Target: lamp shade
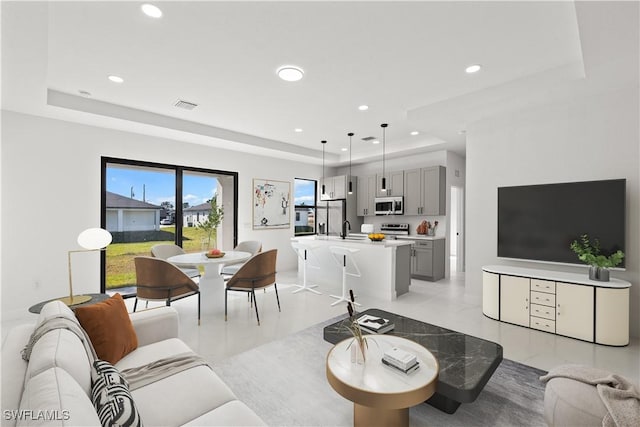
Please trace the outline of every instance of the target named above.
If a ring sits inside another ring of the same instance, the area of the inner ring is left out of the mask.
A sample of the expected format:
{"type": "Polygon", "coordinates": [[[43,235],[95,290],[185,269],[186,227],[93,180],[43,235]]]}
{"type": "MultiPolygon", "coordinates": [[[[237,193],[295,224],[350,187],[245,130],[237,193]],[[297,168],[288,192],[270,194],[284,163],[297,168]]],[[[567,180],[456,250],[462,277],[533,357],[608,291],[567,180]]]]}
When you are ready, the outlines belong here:
{"type": "Polygon", "coordinates": [[[112,236],[110,232],[101,228],[90,228],[85,230],[78,235],[77,241],[79,245],[85,249],[90,250],[95,250],[102,249],[109,245],[112,241],[112,236]]]}

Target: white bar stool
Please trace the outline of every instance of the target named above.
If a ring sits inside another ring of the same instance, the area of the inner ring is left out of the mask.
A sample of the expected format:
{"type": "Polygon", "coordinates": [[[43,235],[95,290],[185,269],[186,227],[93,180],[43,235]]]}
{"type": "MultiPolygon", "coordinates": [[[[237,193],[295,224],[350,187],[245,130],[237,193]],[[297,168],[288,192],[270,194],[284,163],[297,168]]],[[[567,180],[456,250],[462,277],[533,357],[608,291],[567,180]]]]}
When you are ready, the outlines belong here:
{"type": "MultiPolygon", "coordinates": [[[[319,295],[321,295],[321,293],[313,288],[317,287],[319,285],[307,285],[307,278],[308,253],[317,247],[317,246],[309,242],[293,241],[292,245],[298,256],[303,262],[303,281],[302,285],[294,285],[299,288],[295,290],[291,293],[297,293],[303,291],[309,291],[319,295]]],[[[312,266],[310,267],[319,268],[312,266]]]]}
{"type": "MultiPolygon", "coordinates": [[[[334,259],[342,269],[342,296],[333,295],[329,295],[333,298],[339,299],[330,305],[333,306],[342,302],[351,302],[347,292],[347,276],[358,277],[362,276],[353,256],[353,254],[361,250],[358,249],[340,246],[331,246],[329,249],[334,259]],[[347,267],[349,260],[355,272],[348,272],[347,267]]],[[[354,302],[355,305],[360,306],[361,304],[354,302]]]]}

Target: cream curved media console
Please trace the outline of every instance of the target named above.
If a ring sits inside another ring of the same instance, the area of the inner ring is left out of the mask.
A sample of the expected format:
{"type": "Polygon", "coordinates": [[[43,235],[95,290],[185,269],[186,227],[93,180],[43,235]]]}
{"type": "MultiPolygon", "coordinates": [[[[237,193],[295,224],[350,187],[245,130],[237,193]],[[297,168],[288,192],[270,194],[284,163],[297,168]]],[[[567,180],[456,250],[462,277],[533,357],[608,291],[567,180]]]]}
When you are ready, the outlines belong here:
{"type": "Polygon", "coordinates": [[[483,267],[483,314],[493,319],[599,344],[614,346],[626,346],[629,342],[629,290],[631,283],[617,279],[611,279],[608,283],[589,280],[586,274],[579,274],[517,267],[492,265],[483,267]]]}

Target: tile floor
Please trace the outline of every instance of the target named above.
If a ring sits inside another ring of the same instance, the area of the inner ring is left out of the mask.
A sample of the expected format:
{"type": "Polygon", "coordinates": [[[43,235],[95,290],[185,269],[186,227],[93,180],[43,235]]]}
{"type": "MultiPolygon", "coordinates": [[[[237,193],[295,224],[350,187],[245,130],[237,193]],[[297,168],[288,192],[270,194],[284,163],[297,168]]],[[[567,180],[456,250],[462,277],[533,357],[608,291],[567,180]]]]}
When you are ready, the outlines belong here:
{"type": "MultiPolygon", "coordinates": [[[[640,385],[640,341],[634,338],[628,347],[606,347],[499,322],[485,317],[482,313],[480,296],[465,292],[464,275],[453,273],[451,278],[434,283],[413,279],[410,292],[391,302],[381,301],[366,297],[357,298],[363,309],[375,307],[500,343],[504,349],[504,357],[545,370],[564,363],[574,363],[591,365],[614,371],[640,385]]],[[[224,322],[224,293],[222,289],[214,300],[202,300],[202,326],[197,326],[195,298],[190,298],[174,303],[181,316],[180,335],[189,346],[213,363],[328,319],[341,315],[347,311],[343,303],[332,308],[329,293],[340,293],[340,286],[330,289],[318,289],[324,294],[318,295],[308,292],[293,294],[293,285],[297,280],[297,272],[291,271],[278,274],[279,292],[282,311],[278,314],[275,296],[272,288],[266,293],[260,292],[257,297],[262,325],[257,325],[254,311],[249,305],[245,293],[229,293],[229,320],[224,322]]]]}
{"type": "MultiPolygon", "coordinates": [[[[375,307],[500,343],[504,349],[504,357],[545,370],[564,363],[584,364],[611,370],[628,378],[640,386],[640,340],[633,337],[628,347],[610,347],[592,344],[500,322],[487,318],[482,314],[481,296],[466,292],[463,273],[453,273],[451,277],[434,283],[414,279],[408,293],[391,302],[377,300],[364,296],[358,299],[363,309],[375,307]]],[[[278,273],[279,293],[282,311],[278,312],[274,293],[272,288],[265,293],[258,293],[257,298],[262,324],[257,326],[254,310],[249,306],[245,293],[229,293],[229,320],[224,322],[224,290],[208,290],[206,299],[202,300],[202,324],[197,326],[197,307],[195,298],[187,298],[173,304],[180,314],[180,336],[190,347],[213,363],[305,328],[312,325],[345,313],[346,309],[343,304],[332,307],[329,293],[340,293],[341,286],[337,283],[334,289],[318,289],[324,294],[318,295],[308,292],[291,294],[298,279],[296,270],[278,273]]],[[[3,323],[2,328],[3,339],[9,329],[19,323],[36,321],[34,315],[26,314],[24,319],[3,323]]],[[[128,299],[127,305],[132,311],[134,299],[128,299]]]]}

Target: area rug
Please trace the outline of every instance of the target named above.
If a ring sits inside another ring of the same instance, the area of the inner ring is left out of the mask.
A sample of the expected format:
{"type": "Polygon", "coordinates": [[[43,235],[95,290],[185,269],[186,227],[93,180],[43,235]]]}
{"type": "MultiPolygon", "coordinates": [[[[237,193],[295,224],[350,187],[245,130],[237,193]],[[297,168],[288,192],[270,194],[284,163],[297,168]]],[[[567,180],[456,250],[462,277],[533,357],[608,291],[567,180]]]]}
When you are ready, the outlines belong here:
{"type": "MultiPolygon", "coordinates": [[[[336,393],[327,382],[325,370],[325,357],[333,345],[323,340],[323,328],[339,319],[335,318],[308,328],[279,340],[261,346],[215,364],[213,368],[239,398],[251,408],[270,426],[353,426],[353,404],[336,393]]],[[[426,404],[419,405],[410,409],[410,426],[544,426],[543,413],[544,385],[538,379],[545,371],[504,359],[475,402],[461,405],[455,414],[449,415],[426,404]]]]}

